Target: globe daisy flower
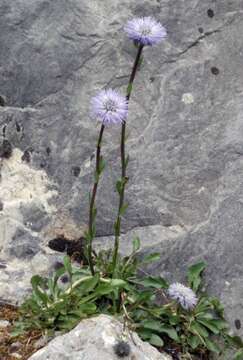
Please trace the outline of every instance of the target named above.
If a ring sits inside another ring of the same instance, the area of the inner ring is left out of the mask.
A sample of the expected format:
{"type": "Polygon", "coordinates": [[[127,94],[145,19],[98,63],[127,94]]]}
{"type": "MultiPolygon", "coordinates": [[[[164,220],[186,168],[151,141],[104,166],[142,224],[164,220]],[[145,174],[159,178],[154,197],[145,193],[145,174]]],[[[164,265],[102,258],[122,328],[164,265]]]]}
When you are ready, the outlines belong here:
{"type": "Polygon", "coordinates": [[[167,33],[166,29],[157,21],[154,18],[150,17],[144,17],[140,18],[135,18],[127,22],[127,23],[124,28],[125,32],[127,33],[128,37],[136,42],[140,43],[142,45],[153,45],[158,43],[164,39],[166,37],[167,33]]]}
{"type": "Polygon", "coordinates": [[[170,298],[176,301],[186,310],[192,310],[196,305],[198,301],[198,299],[196,295],[191,288],[189,288],[179,283],[174,283],[169,286],[168,290],[168,294],[170,298]]]}
{"type": "Polygon", "coordinates": [[[103,90],[99,92],[96,96],[91,99],[91,116],[101,122],[105,125],[113,123],[116,124],[120,124],[124,122],[127,116],[128,110],[128,103],[125,97],[121,95],[115,90],[111,89],[106,89],[108,90],[103,90]]]}

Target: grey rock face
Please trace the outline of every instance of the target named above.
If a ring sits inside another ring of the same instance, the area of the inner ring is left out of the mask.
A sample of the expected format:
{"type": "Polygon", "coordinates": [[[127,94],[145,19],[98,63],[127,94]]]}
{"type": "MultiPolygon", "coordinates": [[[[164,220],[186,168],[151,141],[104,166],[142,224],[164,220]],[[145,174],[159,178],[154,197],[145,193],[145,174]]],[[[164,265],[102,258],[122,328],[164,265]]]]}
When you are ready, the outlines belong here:
{"type": "MultiPolygon", "coordinates": [[[[168,38],[164,43],[144,51],[144,63],[136,79],[130,105],[127,147],[131,160],[128,167],[129,181],[127,191],[129,207],[123,223],[123,249],[128,248],[136,227],[146,251],[161,250],[163,260],[151,270],[173,277],[182,277],[186,266],[199,259],[207,260],[209,264],[207,281],[224,302],[231,322],[243,316],[242,298],[243,286],[242,248],[243,227],[242,223],[243,185],[243,127],[242,118],[243,68],[242,63],[243,45],[241,37],[243,26],[243,9],[242,0],[201,1],[151,0],[130,1],[126,0],[108,0],[88,2],[84,0],[29,0],[2,0],[0,6],[0,92],[6,106],[0,108],[0,131],[24,157],[21,163],[36,172],[41,171],[45,174],[47,187],[43,189],[36,204],[11,204],[13,211],[7,214],[8,201],[3,194],[6,183],[1,183],[0,193],[2,221],[9,224],[0,242],[2,259],[11,256],[13,262],[17,254],[7,250],[16,233],[16,215],[18,227],[23,228],[24,222],[31,222],[26,234],[26,239],[32,239],[33,233],[41,242],[33,241],[30,257],[39,252],[38,245],[46,250],[46,244],[58,231],[71,239],[70,230],[77,238],[87,222],[88,193],[93,176],[94,150],[98,130],[88,115],[90,97],[104,87],[109,86],[125,91],[135,52],[133,45],[126,38],[122,30],[125,21],[136,15],[153,15],[168,28],[168,38]],[[49,194],[47,199],[43,200],[43,194],[49,194]]],[[[105,134],[103,150],[107,165],[98,198],[97,234],[108,242],[112,241],[114,214],[118,200],[115,191],[115,182],[119,175],[119,128],[108,128],[105,134]]],[[[2,160],[7,167],[12,158],[2,160]]]]}
{"type": "MultiPolygon", "coordinates": [[[[121,338],[123,326],[120,322],[110,317],[101,314],[99,317],[84,320],[70,332],[62,336],[58,336],[45,347],[30,357],[30,360],[45,360],[49,359],[54,360],[77,360],[92,360],[96,359],[103,360],[109,360],[120,359],[114,352],[114,347],[121,338]]],[[[171,357],[165,354],[159,353],[157,350],[147,343],[144,342],[133,332],[132,337],[128,335],[126,341],[130,346],[130,354],[124,358],[128,360],[171,360],[171,357]]]]}

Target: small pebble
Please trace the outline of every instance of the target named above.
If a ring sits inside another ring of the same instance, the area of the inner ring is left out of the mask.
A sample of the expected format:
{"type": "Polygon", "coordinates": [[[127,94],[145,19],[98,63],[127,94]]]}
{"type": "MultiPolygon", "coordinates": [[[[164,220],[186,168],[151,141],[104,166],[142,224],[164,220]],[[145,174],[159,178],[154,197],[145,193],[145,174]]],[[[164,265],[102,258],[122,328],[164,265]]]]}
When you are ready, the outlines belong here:
{"type": "Polygon", "coordinates": [[[16,351],[17,351],[21,348],[22,344],[18,341],[13,343],[12,343],[9,348],[10,353],[16,353],[16,351]]]}
{"type": "Polygon", "coordinates": [[[184,102],[186,104],[193,104],[194,102],[194,98],[192,94],[190,93],[184,93],[182,96],[182,102],[184,102]]]}
{"type": "Polygon", "coordinates": [[[43,336],[34,343],[34,348],[37,349],[38,349],[45,346],[48,342],[49,340],[48,336],[44,335],[46,336],[43,336]]]}
{"type": "Polygon", "coordinates": [[[11,356],[17,359],[22,359],[22,355],[21,355],[17,353],[12,353],[11,356]]]}
{"type": "MultiPolygon", "coordinates": [[[[0,328],[4,328],[10,325],[10,322],[6,320],[0,320],[0,328]]],[[[0,266],[1,268],[1,263],[0,266]]]]}

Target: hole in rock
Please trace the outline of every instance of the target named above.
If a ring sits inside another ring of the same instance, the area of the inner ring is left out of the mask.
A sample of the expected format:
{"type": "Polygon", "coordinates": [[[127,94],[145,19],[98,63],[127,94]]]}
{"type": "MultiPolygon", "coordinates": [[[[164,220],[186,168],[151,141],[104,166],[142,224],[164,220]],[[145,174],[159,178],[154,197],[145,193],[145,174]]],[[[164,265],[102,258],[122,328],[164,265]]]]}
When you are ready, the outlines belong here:
{"type": "Polygon", "coordinates": [[[72,169],[72,174],[76,177],[78,177],[80,173],[80,167],[78,166],[73,166],[72,169]]]}
{"type": "Polygon", "coordinates": [[[4,139],[6,135],[6,131],[7,125],[5,124],[2,129],[2,134],[4,139]]]}
{"type": "Polygon", "coordinates": [[[211,69],[211,73],[214,75],[218,75],[220,71],[219,70],[217,67],[212,67],[211,69]]]}
{"type": "Polygon", "coordinates": [[[6,139],[5,138],[0,146],[0,158],[10,159],[9,158],[11,157],[12,153],[12,146],[10,142],[6,139]]]}
{"type": "Polygon", "coordinates": [[[208,17],[213,18],[214,16],[214,11],[212,9],[208,9],[207,12],[208,17]]]}
{"type": "Polygon", "coordinates": [[[47,164],[47,163],[44,159],[40,164],[41,169],[42,168],[45,168],[47,164]]]}
{"type": "Polygon", "coordinates": [[[0,95],[0,106],[3,107],[5,106],[5,101],[4,97],[0,95]]]}
{"type": "Polygon", "coordinates": [[[237,330],[241,329],[241,321],[238,319],[236,319],[235,322],[235,326],[237,330]]]}
{"type": "Polygon", "coordinates": [[[201,27],[198,28],[199,33],[202,33],[200,34],[204,33],[204,29],[201,27]]]}
{"type": "Polygon", "coordinates": [[[55,238],[49,241],[48,244],[49,248],[51,248],[53,250],[60,252],[64,252],[67,248],[67,243],[70,241],[61,236],[56,238],[55,238]]]}
{"type": "Polygon", "coordinates": [[[16,121],[15,120],[16,131],[19,132],[21,131],[21,127],[19,123],[16,121]]]}
{"type": "Polygon", "coordinates": [[[22,161],[25,162],[29,163],[31,159],[31,156],[29,150],[25,150],[24,153],[21,158],[22,161]]]}
{"type": "Polygon", "coordinates": [[[72,260],[79,262],[84,262],[82,263],[87,264],[84,254],[84,243],[85,239],[83,238],[78,239],[80,240],[71,240],[67,239],[63,236],[60,236],[56,238],[49,241],[48,246],[53,250],[60,252],[66,252],[71,258],[72,256],[72,260]]]}

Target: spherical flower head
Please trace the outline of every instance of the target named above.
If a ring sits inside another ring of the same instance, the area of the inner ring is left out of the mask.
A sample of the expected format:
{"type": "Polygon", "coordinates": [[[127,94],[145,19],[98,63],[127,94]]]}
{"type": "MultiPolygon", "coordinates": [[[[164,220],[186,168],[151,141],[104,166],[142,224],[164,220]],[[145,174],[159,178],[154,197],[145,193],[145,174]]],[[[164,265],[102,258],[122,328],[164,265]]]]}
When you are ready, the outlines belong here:
{"type": "Polygon", "coordinates": [[[169,286],[168,290],[168,294],[171,299],[175,300],[186,310],[192,310],[196,305],[198,301],[196,295],[193,291],[193,290],[179,283],[174,283],[169,286]]]}
{"type": "Polygon", "coordinates": [[[143,17],[141,18],[135,18],[127,22],[127,23],[124,28],[125,32],[127,33],[129,38],[143,45],[153,45],[158,43],[161,41],[166,37],[167,33],[166,29],[157,21],[151,17],[143,17]]]}
{"type": "Polygon", "coordinates": [[[116,91],[112,89],[106,89],[108,90],[103,90],[99,92],[96,96],[92,98],[91,103],[91,116],[102,122],[105,125],[114,123],[115,124],[120,124],[125,121],[128,111],[128,103],[127,99],[116,91]]]}

